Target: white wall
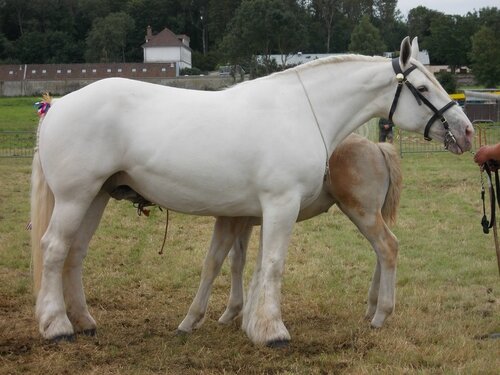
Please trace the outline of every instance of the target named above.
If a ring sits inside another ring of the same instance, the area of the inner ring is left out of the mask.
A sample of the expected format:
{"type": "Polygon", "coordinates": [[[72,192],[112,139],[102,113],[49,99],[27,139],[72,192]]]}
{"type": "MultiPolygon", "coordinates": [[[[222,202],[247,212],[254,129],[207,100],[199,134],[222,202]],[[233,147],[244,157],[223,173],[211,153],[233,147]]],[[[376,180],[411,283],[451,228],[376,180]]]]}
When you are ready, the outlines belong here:
{"type": "Polygon", "coordinates": [[[176,62],[180,69],[187,68],[192,68],[192,63],[191,52],[189,49],[182,47],[144,47],[144,62],[176,62]]]}
{"type": "Polygon", "coordinates": [[[145,47],[144,50],[144,62],[176,62],[180,61],[180,47],[145,47]]]}

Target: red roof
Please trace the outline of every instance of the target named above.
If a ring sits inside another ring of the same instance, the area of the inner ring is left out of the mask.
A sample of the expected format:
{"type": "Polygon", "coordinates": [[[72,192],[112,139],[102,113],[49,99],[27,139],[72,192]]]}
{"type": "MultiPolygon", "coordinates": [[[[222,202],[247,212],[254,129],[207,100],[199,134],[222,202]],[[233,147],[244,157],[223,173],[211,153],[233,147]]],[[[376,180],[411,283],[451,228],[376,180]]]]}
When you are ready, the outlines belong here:
{"type": "Polygon", "coordinates": [[[153,36],[142,45],[142,47],[163,47],[167,46],[172,47],[178,47],[185,46],[182,42],[177,35],[167,28],[165,28],[159,33],[153,36]]]}

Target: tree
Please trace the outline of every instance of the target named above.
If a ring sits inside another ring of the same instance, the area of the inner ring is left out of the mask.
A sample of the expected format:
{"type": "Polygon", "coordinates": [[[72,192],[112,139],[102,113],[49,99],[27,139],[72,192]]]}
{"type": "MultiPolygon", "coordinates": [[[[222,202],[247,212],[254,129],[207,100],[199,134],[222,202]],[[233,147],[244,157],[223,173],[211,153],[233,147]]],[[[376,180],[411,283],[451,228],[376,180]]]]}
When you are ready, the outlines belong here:
{"type": "Polygon", "coordinates": [[[125,49],[127,42],[127,37],[134,28],[134,20],[127,14],[122,12],[108,14],[105,18],[97,18],[94,22],[90,31],[86,39],[87,49],[85,53],[85,58],[87,62],[112,62],[125,61],[125,49]]]}
{"type": "Polygon", "coordinates": [[[22,36],[15,41],[15,47],[17,60],[23,63],[39,63],[37,64],[44,63],[47,56],[47,49],[46,38],[42,33],[29,31],[31,32],[24,32],[22,36]]]}
{"type": "Polygon", "coordinates": [[[357,25],[365,15],[369,17],[369,19],[373,19],[374,11],[374,0],[340,0],[339,5],[340,11],[351,20],[352,25],[357,25]]]}
{"type": "Polygon", "coordinates": [[[430,28],[432,20],[437,16],[444,14],[427,8],[423,6],[418,6],[418,7],[411,9],[408,14],[408,30],[409,34],[413,37],[417,36],[419,40],[419,44],[421,48],[426,49],[427,47],[427,39],[430,35],[430,28]]]}
{"type": "Polygon", "coordinates": [[[225,51],[227,57],[232,64],[248,63],[255,55],[263,55],[268,56],[273,53],[279,53],[285,56],[290,53],[299,51],[305,42],[305,34],[304,29],[297,14],[300,11],[295,1],[295,9],[283,0],[243,0],[228,28],[221,45],[221,50],[225,51]]]}
{"type": "Polygon", "coordinates": [[[329,53],[330,51],[330,45],[331,41],[332,29],[334,17],[337,11],[338,0],[316,0],[315,2],[316,8],[318,12],[318,15],[322,22],[322,24],[326,31],[326,52],[329,53]]]}
{"type": "Polygon", "coordinates": [[[488,87],[494,87],[500,83],[500,35],[491,28],[487,26],[483,26],[472,38],[472,49],[470,55],[472,62],[472,70],[478,82],[487,86],[488,87]]]}
{"type": "Polygon", "coordinates": [[[435,74],[436,78],[440,83],[447,93],[452,94],[456,92],[457,90],[457,81],[454,74],[453,74],[449,72],[445,71],[443,72],[439,72],[435,74]]]}
{"type": "Polygon", "coordinates": [[[369,16],[365,15],[353,31],[351,37],[351,42],[349,45],[349,51],[366,55],[380,55],[387,49],[382,39],[379,31],[370,21],[369,16]]]}
{"type": "Polygon", "coordinates": [[[62,31],[54,31],[50,30],[44,34],[46,39],[47,51],[47,57],[45,60],[46,63],[76,63],[83,62],[84,60],[83,52],[85,45],[82,41],[75,41],[72,36],[62,31]]]}
{"type": "Polygon", "coordinates": [[[373,24],[379,29],[382,38],[389,50],[394,51],[399,50],[401,41],[408,33],[408,28],[405,22],[403,22],[401,13],[397,8],[397,0],[374,0],[374,15],[373,24]]]}
{"type": "Polygon", "coordinates": [[[459,27],[461,20],[461,16],[437,15],[431,20],[430,31],[430,35],[427,39],[426,44],[432,63],[437,64],[449,65],[453,73],[457,68],[468,64],[467,52],[470,48],[469,35],[461,33],[459,27]]]}
{"type": "Polygon", "coordinates": [[[11,42],[7,39],[3,33],[0,33],[0,62],[3,63],[12,63],[13,57],[13,47],[11,42]]]}
{"type": "Polygon", "coordinates": [[[241,0],[210,0],[208,6],[208,22],[209,46],[211,42],[215,45],[219,44],[223,38],[227,27],[241,3],[241,0]]]}

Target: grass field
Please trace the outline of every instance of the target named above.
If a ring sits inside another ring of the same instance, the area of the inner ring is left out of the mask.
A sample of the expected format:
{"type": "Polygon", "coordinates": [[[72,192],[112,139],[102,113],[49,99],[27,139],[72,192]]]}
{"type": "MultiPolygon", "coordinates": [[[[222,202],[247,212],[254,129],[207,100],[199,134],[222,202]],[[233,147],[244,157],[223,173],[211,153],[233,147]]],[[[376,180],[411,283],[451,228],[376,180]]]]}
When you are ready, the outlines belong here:
{"type": "Polygon", "coordinates": [[[4,97],[0,99],[0,131],[31,131],[35,130],[38,123],[38,118],[34,104],[42,98],[35,97],[14,97],[12,98],[4,97]]]}
{"type": "MultiPolygon", "coordinates": [[[[333,373],[496,374],[500,365],[500,340],[485,338],[489,333],[500,332],[500,285],[491,235],[484,235],[481,230],[480,175],[469,154],[461,157],[440,153],[407,156],[403,159],[404,187],[398,223],[394,230],[400,241],[396,310],[381,330],[372,330],[363,318],[366,297],[375,258],[367,242],[337,209],[296,226],[289,252],[284,279],[282,303],[284,320],[292,336],[291,346],[282,350],[254,347],[236,323],[228,327],[219,326],[216,320],[224,310],[229,287],[227,264],[216,282],[206,322],[200,329],[185,338],[173,333],[187,311],[198,284],[202,260],[210,238],[213,218],[172,214],[165,255],[158,255],[163,233],[165,214],[155,209],[149,218],[137,216],[131,204],[114,201],[110,203],[86,260],[84,281],[91,312],[98,322],[98,337],[79,336],[74,343],[53,344],[43,341],[37,332],[31,290],[29,235],[27,231],[30,161],[26,159],[0,159],[0,374],[328,374],[333,373]]],[[[252,271],[257,244],[254,235],[245,276],[248,283],[252,271]]]]}

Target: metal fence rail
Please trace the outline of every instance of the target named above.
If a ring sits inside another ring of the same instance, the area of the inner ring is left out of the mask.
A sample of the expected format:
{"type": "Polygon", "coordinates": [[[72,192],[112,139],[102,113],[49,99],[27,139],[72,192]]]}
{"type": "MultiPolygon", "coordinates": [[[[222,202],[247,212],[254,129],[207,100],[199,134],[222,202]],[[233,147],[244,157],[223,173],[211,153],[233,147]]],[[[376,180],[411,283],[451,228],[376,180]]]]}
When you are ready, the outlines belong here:
{"type": "MultiPolygon", "coordinates": [[[[434,141],[425,141],[421,135],[405,131],[398,128],[396,135],[397,140],[401,157],[405,154],[418,153],[441,152],[447,151],[444,148],[442,143],[434,141]]],[[[500,142],[500,125],[493,123],[490,121],[479,121],[474,123],[475,132],[474,143],[472,149],[473,152],[483,145],[490,144],[495,144],[500,142]]]]}
{"type": "Polygon", "coordinates": [[[0,157],[5,158],[22,157],[31,158],[33,155],[33,151],[35,146],[36,140],[36,132],[32,131],[0,131],[0,157]]]}

